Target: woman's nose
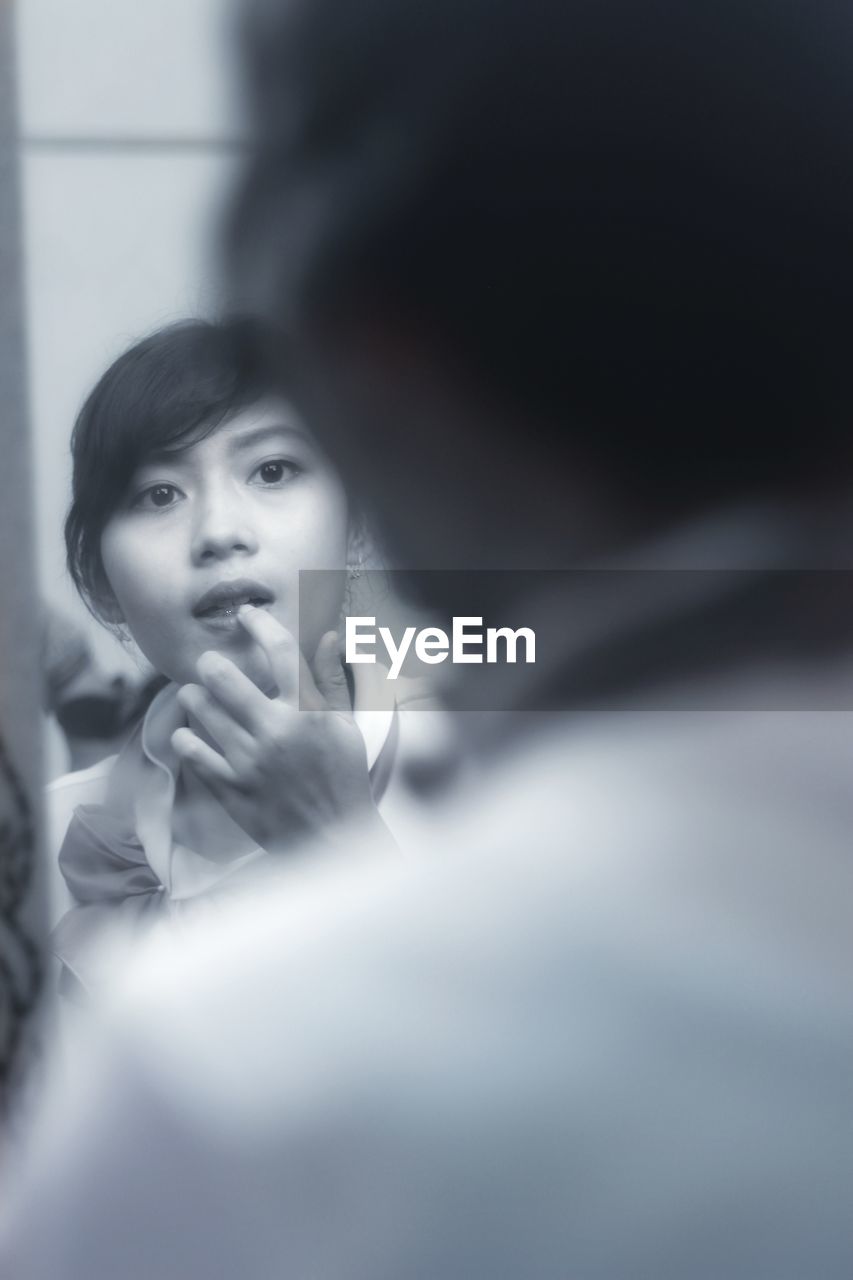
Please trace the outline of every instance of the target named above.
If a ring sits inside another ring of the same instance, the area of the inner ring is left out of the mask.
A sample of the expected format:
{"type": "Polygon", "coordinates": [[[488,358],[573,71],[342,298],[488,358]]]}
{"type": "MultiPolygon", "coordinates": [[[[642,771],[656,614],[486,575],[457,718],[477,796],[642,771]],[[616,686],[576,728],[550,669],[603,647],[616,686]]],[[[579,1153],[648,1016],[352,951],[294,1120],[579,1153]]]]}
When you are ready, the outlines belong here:
{"type": "Polygon", "coordinates": [[[219,492],[208,496],[197,505],[192,538],[191,555],[194,564],[200,564],[215,560],[226,559],[232,555],[253,555],[258,549],[257,537],[245,504],[240,501],[238,496],[219,492]]]}

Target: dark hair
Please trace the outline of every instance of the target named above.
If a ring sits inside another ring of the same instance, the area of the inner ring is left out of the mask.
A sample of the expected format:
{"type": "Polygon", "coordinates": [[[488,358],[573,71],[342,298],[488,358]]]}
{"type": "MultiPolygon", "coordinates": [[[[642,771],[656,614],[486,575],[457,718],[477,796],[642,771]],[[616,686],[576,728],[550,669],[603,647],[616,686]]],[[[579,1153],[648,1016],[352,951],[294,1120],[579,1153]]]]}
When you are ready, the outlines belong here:
{"type": "Polygon", "coordinates": [[[421,4],[389,0],[253,0],[244,29],[256,144],[234,212],[231,248],[236,287],[270,314],[305,329],[377,306],[405,316],[491,392],[523,414],[552,470],[581,457],[619,489],[656,505],[725,499],[834,476],[851,450],[853,315],[853,53],[846,8],[828,0],[766,5],[763,0],[599,0],[430,0],[421,4]]]}
{"type": "Polygon", "coordinates": [[[132,346],[109,367],[91,392],[77,417],[71,440],[73,466],[72,501],[65,525],[68,570],[84,601],[99,620],[107,621],[110,593],[101,558],[100,544],[104,527],[121,502],[136,469],[153,453],[178,448],[201,438],[272,390],[266,358],[269,342],[268,331],[256,321],[239,318],[216,323],[192,319],[159,330],[132,346]]]}

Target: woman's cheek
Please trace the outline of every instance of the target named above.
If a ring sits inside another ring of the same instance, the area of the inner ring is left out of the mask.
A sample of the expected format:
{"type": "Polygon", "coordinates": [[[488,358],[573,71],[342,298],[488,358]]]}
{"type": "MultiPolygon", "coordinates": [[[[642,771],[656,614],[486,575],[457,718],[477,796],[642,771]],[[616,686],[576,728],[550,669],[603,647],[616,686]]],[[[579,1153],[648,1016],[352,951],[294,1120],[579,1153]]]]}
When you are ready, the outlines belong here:
{"type": "Polygon", "coordinates": [[[120,522],[111,522],[105,530],[101,540],[101,558],[107,580],[125,618],[134,611],[134,584],[138,585],[139,572],[136,566],[137,555],[134,554],[134,540],[128,537],[120,522]]]}
{"type": "Polygon", "coordinates": [[[298,512],[294,511],[293,534],[297,535],[301,550],[298,568],[343,568],[346,562],[349,526],[348,506],[342,487],[331,475],[320,473],[311,478],[301,491],[301,502],[298,512]]]}
{"type": "Polygon", "coordinates": [[[123,521],[107,529],[102,539],[101,554],[108,581],[130,629],[141,634],[134,636],[138,644],[143,639],[142,632],[166,622],[175,611],[170,601],[175,585],[175,555],[164,554],[157,537],[145,534],[145,530],[132,523],[123,521]]]}

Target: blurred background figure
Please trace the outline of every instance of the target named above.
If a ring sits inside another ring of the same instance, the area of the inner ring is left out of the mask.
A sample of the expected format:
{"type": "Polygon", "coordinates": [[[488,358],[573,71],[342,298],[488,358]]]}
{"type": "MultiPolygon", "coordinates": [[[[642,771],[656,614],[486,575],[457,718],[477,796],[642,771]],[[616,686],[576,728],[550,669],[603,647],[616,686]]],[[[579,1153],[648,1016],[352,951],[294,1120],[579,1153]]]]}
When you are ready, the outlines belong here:
{"type": "MultiPolygon", "coordinates": [[[[137,667],[129,667],[126,674],[110,670],[91,644],[88,630],[73,616],[44,601],[41,606],[41,633],[40,658],[44,712],[59,729],[70,772],[50,784],[44,828],[48,918],[54,925],[71,904],[56,856],[68,827],[70,799],[89,798],[85,782],[98,764],[117,754],[164,682],[155,673],[146,678],[137,667]]],[[[54,739],[54,759],[59,756],[54,739]]]]}
{"type": "Polygon", "coordinates": [[[48,603],[42,607],[42,634],[41,657],[44,685],[44,707],[55,719],[63,733],[72,770],[82,769],[117,751],[130,728],[144,711],[151,696],[141,675],[134,680],[122,674],[110,674],[98,659],[83,628],[72,618],[48,603]]]}
{"type": "Polygon", "coordinates": [[[229,244],[238,300],[274,318],[307,416],[375,517],[412,590],[448,615],[485,613],[494,581],[482,568],[516,569],[510,602],[524,624],[563,627],[566,640],[509,709],[498,671],[492,712],[466,713],[466,671],[450,694],[471,767],[467,786],[432,792],[417,861],[393,864],[353,849],[339,862],[299,862],[215,919],[148,948],[50,1093],[5,1223],[4,1256],[20,1278],[266,1276],[684,1280],[846,1280],[851,1270],[853,1056],[850,647],[850,339],[853,274],[852,49],[848,20],[835,4],[560,4],[550,1],[255,0],[242,28],[255,139],[229,244]],[[594,599],[556,577],[550,591],[523,570],[574,566],[602,569],[594,599]],[[817,608],[784,590],[783,570],[804,571],[817,608]],[[743,609],[743,582],[760,590],[761,610],[743,609]],[[639,570],[630,596],[616,567],[639,570]]]}

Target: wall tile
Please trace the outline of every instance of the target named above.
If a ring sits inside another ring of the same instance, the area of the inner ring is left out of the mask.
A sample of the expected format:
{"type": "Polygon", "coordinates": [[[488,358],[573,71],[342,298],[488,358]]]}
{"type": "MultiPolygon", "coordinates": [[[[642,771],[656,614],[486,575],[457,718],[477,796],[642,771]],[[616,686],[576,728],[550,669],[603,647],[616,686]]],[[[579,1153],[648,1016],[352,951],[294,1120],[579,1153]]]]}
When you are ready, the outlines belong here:
{"type": "Polygon", "coordinates": [[[230,27],[233,22],[233,6],[218,0],[25,0],[17,6],[20,117],[23,135],[71,138],[217,138],[234,133],[230,27]]]}

